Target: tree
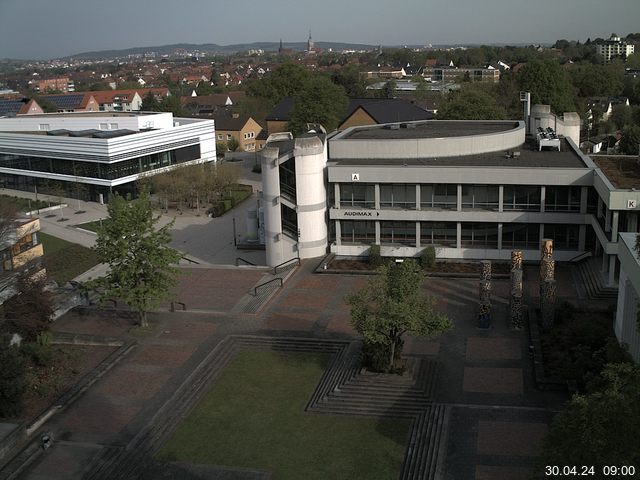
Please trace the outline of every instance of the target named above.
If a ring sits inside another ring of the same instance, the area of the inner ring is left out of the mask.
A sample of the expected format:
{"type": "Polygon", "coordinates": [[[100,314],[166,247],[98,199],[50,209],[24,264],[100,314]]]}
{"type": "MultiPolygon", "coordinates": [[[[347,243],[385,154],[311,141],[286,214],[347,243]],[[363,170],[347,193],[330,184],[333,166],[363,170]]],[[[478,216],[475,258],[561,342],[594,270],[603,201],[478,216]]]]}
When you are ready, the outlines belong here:
{"type": "Polygon", "coordinates": [[[268,98],[274,105],[286,97],[292,97],[298,95],[306,86],[313,74],[300,65],[289,63],[285,63],[261,79],[250,82],[247,91],[248,95],[268,98]]]}
{"type": "Polygon", "coordinates": [[[239,144],[238,140],[233,137],[231,139],[227,140],[226,145],[227,149],[231,152],[235,152],[238,148],[239,144]]]}
{"type": "Polygon", "coordinates": [[[632,155],[640,155],[640,126],[634,125],[628,125],[623,128],[622,133],[622,138],[620,141],[620,149],[623,154],[632,155]]]}
{"type": "Polygon", "coordinates": [[[481,90],[473,88],[468,88],[458,91],[450,92],[446,100],[440,107],[437,114],[438,119],[473,120],[482,120],[505,119],[505,111],[497,104],[495,99],[489,94],[481,90]]]}
{"type": "Polygon", "coordinates": [[[13,417],[18,415],[22,412],[23,406],[23,397],[26,390],[26,376],[25,363],[18,346],[10,346],[7,339],[0,337],[0,365],[3,365],[0,369],[0,418],[13,417]]]}
{"type": "Polygon", "coordinates": [[[307,83],[304,88],[295,98],[295,103],[290,115],[289,129],[295,134],[304,133],[306,124],[311,123],[321,124],[328,132],[335,130],[345,114],[348,103],[348,99],[342,87],[334,84],[327,78],[316,74],[307,83]]]}
{"type": "Polygon", "coordinates": [[[150,90],[145,96],[142,101],[141,107],[140,107],[142,111],[149,111],[151,112],[156,111],[160,111],[160,105],[155,96],[150,90]]]}
{"type": "Polygon", "coordinates": [[[166,112],[170,112],[176,117],[182,116],[184,114],[180,100],[180,97],[177,95],[171,95],[163,98],[159,103],[159,111],[166,112]]]}
{"type": "Polygon", "coordinates": [[[617,129],[623,129],[627,125],[632,124],[632,110],[630,106],[625,105],[621,104],[613,107],[612,113],[610,119],[614,124],[617,129]]]}
{"type": "Polygon", "coordinates": [[[173,222],[157,230],[156,224],[160,217],[154,217],[148,193],[144,192],[138,199],[129,201],[116,194],[108,207],[109,218],[103,221],[98,230],[98,237],[94,249],[97,253],[99,260],[110,267],[107,276],[90,281],[87,285],[88,289],[98,290],[102,301],[109,299],[120,299],[137,312],[140,325],[147,326],[147,313],[169,297],[171,287],[175,285],[178,271],[173,265],[180,259],[180,253],[167,246],[171,239],[169,229],[173,226],[173,222]]]}
{"type": "Polygon", "coordinates": [[[434,336],[451,328],[453,323],[444,315],[434,310],[435,299],[425,295],[422,289],[423,276],[413,260],[406,260],[399,264],[387,264],[380,267],[377,275],[370,280],[367,286],[355,293],[348,295],[346,299],[351,308],[351,326],[364,337],[365,347],[370,346],[377,352],[385,352],[387,356],[386,371],[393,371],[395,359],[399,357],[402,347],[402,336],[406,333],[426,337],[434,336]]]}
{"type": "Polygon", "coordinates": [[[12,234],[15,228],[15,220],[18,216],[18,212],[16,206],[9,202],[0,202],[0,246],[7,239],[10,234],[12,234]]]}
{"type": "Polygon", "coordinates": [[[551,110],[557,113],[571,112],[575,110],[574,89],[569,80],[568,74],[556,61],[550,60],[532,60],[523,67],[517,74],[517,79],[520,89],[531,93],[531,99],[533,104],[547,104],[551,106],[551,110]]]}
{"type": "Polygon", "coordinates": [[[394,98],[397,87],[397,85],[396,81],[392,79],[392,80],[387,81],[383,86],[380,92],[381,99],[382,98],[394,98]]]}
{"type": "Polygon", "coordinates": [[[27,340],[33,342],[41,332],[48,330],[54,310],[53,295],[45,289],[45,284],[43,279],[32,277],[27,271],[18,278],[17,286],[18,293],[6,301],[3,305],[6,329],[9,333],[17,333],[27,340]]]}
{"type": "MultiPolygon", "coordinates": [[[[599,380],[593,384],[597,387],[591,393],[584,395],[574,395],[566,408],[555,417],[544,445],[541,465],[593,465],[601,473],[603,465],[640,465],[640,437],[637,433],[640,429],[640,367],[631,363],[608,364],[603,371],[599,380]]],[[[542,473],[537,478],[544,478],[542,473]]]]}
{"type": "Polygon", "coordinates": [[[366,82],[365,82],[358,66],[352,64],[344,67],[332,74],[331,79],[335,84],[343,87],[346,93],[349,98],[360,98],[366,96],[366,82]]]}

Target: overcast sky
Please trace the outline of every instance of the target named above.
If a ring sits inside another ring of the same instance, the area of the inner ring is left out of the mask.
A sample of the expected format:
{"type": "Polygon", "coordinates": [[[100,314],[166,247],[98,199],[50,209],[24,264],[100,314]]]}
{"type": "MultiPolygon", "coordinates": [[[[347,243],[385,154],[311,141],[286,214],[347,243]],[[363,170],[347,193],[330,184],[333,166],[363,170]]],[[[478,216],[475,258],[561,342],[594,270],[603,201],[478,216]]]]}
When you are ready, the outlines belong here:
{"type": "Polygon", "coordinates": [[[305,42],[310,29],[315,41],[330,41],[390,45],[460,44],[469,43],[551,43],[561,38],[583,41],[587,38],[608,37],[613,31],[623,36],[640,30],[640,0],[388,0],[182,0],[0,0],[0,58],[53,58],[89,51],[185,43],[214,43],[222,45],[260,41],[305,42]]]}

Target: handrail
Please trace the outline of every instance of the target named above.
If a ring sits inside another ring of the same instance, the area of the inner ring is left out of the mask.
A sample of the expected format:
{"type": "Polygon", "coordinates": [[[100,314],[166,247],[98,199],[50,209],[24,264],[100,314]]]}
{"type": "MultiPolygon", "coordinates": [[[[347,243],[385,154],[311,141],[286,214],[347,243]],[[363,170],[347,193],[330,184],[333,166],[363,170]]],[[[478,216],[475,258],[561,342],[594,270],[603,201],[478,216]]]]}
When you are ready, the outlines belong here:
{"type": "Polygon", "coordinates": [[[257,265],[241,257],[236,257],[235,263],[237,267],[238,265],[239,267],[238,262],[241,261],[249,265],[255,266],[257,265]]]}
{"type": "Polygon", "coordinates": [[[592,252],[590,251],[586,251],[588,252],[584,252],[568,260],[568,262],[573,263],[577,263],[577,262],[590,257],[592,256],[592,252]]]}
{"type": "Polygon", "coordinates": [[[193,264],[198,264],[200,263],[196,261],[189,258],[185,256],[183,256],[182,255],[181,260],[185,260],[190,263],[193,264]]]}
{"type": "Polygon", "coordinates": [[[275,281],[279,281],[280,283],[279,287],[282,287],[283,285],[283,279],[279,277],[277,277],[254,287],[254,296],[257,296],[257,289],[271,283],[275,281]]]}
{"type": "Polygon", "coordinates": [[[300,259],[299,257],[295,257],[293,258],[281,263],[282,264],[276,265],[273,269],[273,274],[276,275],[277,273],[277,269],[293,261],[296,261],[299,266],[300,264],[300,259]]]}

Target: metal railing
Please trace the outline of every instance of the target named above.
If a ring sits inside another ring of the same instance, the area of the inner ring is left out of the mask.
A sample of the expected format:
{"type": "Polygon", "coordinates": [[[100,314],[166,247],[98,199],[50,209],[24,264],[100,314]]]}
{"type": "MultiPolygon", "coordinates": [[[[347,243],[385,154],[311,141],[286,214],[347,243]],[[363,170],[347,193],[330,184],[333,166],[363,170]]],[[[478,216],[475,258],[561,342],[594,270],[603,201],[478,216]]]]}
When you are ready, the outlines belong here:
{"type": "Polygon", "coordinates": [[[237,257],[235,261],[235,265],[238,266],[239,266],[239,262],[241,261],[248,265],[255,266],[257,265],[241,257],[237,257]]]}
{"type": "Polygon", "coordinates": [[[290,263],[295,261],[299,267],[300,263],[300,259],[299,257],[295,257],[295,258],[290,259],[280,264],[273,267],[273,274],[276,275],[277,273],[277,269],[286,265],[290,263]]]}
{"type": "Polygon", "coordinates": [[[200,263],[196,261],[189,258],[185,256],[183,256],[182,255],[181,260],[185,260],[191,264],[198,264],[200,263]]]}
{"type": "Polygon", "coordinates": [[[254,287],[254,296],[257,296],[257,291],[258,289],[271,283],[277,281],[279,281],[280,285],[278,286],[281,287],[283,286],[283,279],[279,277],[277,277],[254,287]]]}
{"type": "Polygon", "coordinates": [[[592,256],[592,252],[590,251],[586,251],[570,259],[568,262],[573,263],[577,263],[583,260],[592,256]]]}

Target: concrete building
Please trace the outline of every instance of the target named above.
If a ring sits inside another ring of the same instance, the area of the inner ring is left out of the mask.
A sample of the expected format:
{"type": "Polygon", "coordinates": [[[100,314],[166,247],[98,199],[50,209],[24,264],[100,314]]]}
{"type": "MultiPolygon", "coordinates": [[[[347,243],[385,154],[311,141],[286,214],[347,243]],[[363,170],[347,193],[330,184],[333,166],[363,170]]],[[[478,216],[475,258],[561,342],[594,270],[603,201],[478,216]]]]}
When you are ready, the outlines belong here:
{"type": "Polygon", "coordinates": [[[15,286],[19,275],[23,274],[34,275],[40,275],[46,273],[41,262],[44,253],[43,247],[38,238],[38,233],[40,229],[40,222],[38,218],[21,218],[14,221],[15,227],[3,233],[3,237],[0,241],[0,305],[16,293],[15,286]]]}
{"type": "Polygon", "coordinates": [[[640,329],[637,318],[640,299],[640,260],[635,249],[636,238],[637,234],[633,233],[621,233],[619,243],[618,258],[621,266],[619,280],[618,298],[616,316],[614,328],[616,336],[619,342],[627,344],[631,355],[636,362],[640,364],[640,329]]]}
{"type": "Polygon", "coordinates": [[[13,189],[44,192],[63,189],[65,194],[74,197],[81,189],[85,198],[105,202],[113,192],[136,194],[135,183],[139,178],[183,166],[216,160],[215,135],[214,122],[210,120],[174,118],[171,113],[146,113],[142,114],[93,112],[89,113],[48,114],[0,119],[0,186],[13,189]],[[78,185],[85,185],[79,190],[78,185]]]}
{"type": "Polygon", "coordinates": [[[620,159],[584,156],[577,147],[580,120],[575,113],[556,117],[544,106],[533,106],[529,121],[423,121],[349,128],[326,139],[320,135],[267,143],[262,153],[267,259],[270,265],[298,253],[322,255],[325,226],[327,233],[327,250],[343,256],[367,256],[371,245],[380,244],[383,257],[417,257],[426,246],[433,245],[439,258],[478,259],[508,259],[512,249],[523,249],[525,260],[538,260],[541,238],[554,239],[556,260],[569,261],[589,253],[600,258],[609,286],[616,286],[618,264],[618,231],[637,232],[640,206],[640,170],[634,178],[628,171],[640,169],[631,162],[624,175],[616,174],[620,159]],[[328,216],[325,224],[306,224],[301,218],[312,212],[323,212],[326,207],[328,216]],[[301,186],[301,168],[314,170],[314,183],[301,186]],[[326,154],[325,180],[320,180],[326,154]],[[557,126],[557,132],[549,134],[552,125],[557,126]]]}
{"type": "Polygon", "coordinates": [[[596,53],[601,56],[603,63],[609,63],[612,58],[620,58],[624,60],[630,55],[634,53],[634,45],[621,40],[621,38],[614,33],[608,40],[596,44],[596,53]]]}

